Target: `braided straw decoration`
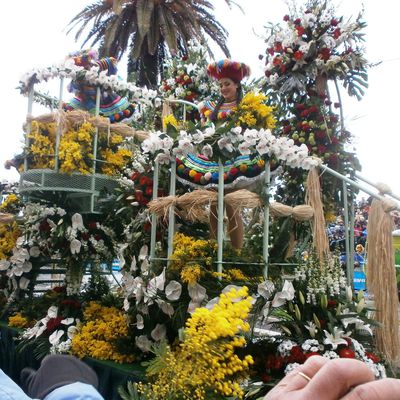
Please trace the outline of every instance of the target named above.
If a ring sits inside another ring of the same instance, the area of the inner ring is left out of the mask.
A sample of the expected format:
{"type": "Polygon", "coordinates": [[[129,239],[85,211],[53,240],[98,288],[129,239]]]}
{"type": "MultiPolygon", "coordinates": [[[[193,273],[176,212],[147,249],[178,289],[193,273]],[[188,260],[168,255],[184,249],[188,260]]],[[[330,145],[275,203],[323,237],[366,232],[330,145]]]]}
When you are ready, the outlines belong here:
{"type": "Polygon", "coordinates": [[[165,221],[166,220],[168,216],[169,210],[171,207],[176,205],[178,197],[174,196],[170,195],[172,196],[162,197],[158,198],[151,201],[147,205],[150,212],[150,213],[154,213],[158,218],[162,217],[165,221]]]}
{"type": "Polygon", "coordinates": [[[80,110],[75,110],[66,112],[58,110],[53,112],[36,117],[28,116],[27,121],[28,123],[34,121],[42,123],[49,123],[56,122],[62,129],[63,134],[68,128],[68,124],[75,126],[80,125],[85,122],[89,122],[99,129],[102,130],[106,130],[110,129],[110,131],[125,137],[134,137],[141,141],[142,141],[149,137],[149,133],[145,131],[135,129],[124,123],[110,123],[109,119],[101,116],[91,116],[88,112],[80,110]]]}
{"type": "MultiPolygon", "coordinates": [[[[161,217],[165,219],[168,214],[170,207],[174,206],[177,215],[188,220],[205,222],[208,218],[204,207],[217,204],[218,192],[202,189],[198,189],[180,196],[174,196],[162,197],[151,201],[148,205],[149,211],[156,214],[159,219],[161,217]]],[[[298,221],[304,221],[309,220],[314,216],[314,211],[310,205],[301,205],[292,207],[276,202],[270,204],[270,208],[271,216],[278,218],[291,216],[298,221]]],[[[244,189],[226,194],[224,198],[226,204],[230,206],[238,213],[242,207],[251,208],[262,207],[262,201],[259,195],[244,189]]]]}
{"type": "Polygon", "coordinates": [[[224,198],[226,204],[231,206],[235,211],[245,207],[248,208],[254,208],[262,206],[262,202],[260,197],[255,193],[249,191],[245,189],[234,191],[225,195],[224,198]]]}
{"type": "Polygon", "coordinates": [[[400,348],[398,307],[399,307],[395,268],[392,232],[394,228],[393,220],[389,213],[393,205],[391,202],[374,199],[372,202],[369,215],[367,229],[368,233],[366,249],[367,251],[367,273],[368,291],[374,295],[375,317],[382,325],[382,327],[377,328],[375,338],[378,350],[381,351],[392,366],[399,360],[400,348]]]}
{"type": "Polygon", "coordinates": [[[314,211],[314,217],[311,223],[313,236],[313,243],[322,268],[324,263],[323,262],[329,254],[329,245],[326,230],[326,226],[321,196],[321,191],[318,172],[316,168],[312,168],[309,172],[306,183],[306,203],[312,207],[314,211]]]}

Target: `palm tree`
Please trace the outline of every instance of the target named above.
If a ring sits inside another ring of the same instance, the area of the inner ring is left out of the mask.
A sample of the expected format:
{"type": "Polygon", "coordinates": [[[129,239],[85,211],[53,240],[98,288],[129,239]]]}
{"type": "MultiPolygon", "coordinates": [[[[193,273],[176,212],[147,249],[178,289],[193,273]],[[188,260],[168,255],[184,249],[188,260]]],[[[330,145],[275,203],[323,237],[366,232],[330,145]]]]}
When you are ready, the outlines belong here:
{"type": "MultiPolygon", "coordinates": [[[[194,39],[204,44],[210,53],[210,49],[205,40],[208,35],[222,50],[229,58],[229,51],[226,44],[227,32],[223,26],[217,21],[212,13],[214,8],[210,1],[204,0],[100,0],[86,7],[71,20],[69,32],[78,27],[75,37],[77,41],[91,22],[92,26],[83,41],[82,47],[90,41],[92,46],[96,44],[100,44],[100,56],[113,56],[120,59],[125,52],[129,50],[128,74],[135,72],[137,76],[138,84],[155,87],[165,57],[176,54],[178,50],[186,52],[188,40],[194,39]]],[[[228,5],[235,4],[232,0],[225,0],[228,5]]]]}

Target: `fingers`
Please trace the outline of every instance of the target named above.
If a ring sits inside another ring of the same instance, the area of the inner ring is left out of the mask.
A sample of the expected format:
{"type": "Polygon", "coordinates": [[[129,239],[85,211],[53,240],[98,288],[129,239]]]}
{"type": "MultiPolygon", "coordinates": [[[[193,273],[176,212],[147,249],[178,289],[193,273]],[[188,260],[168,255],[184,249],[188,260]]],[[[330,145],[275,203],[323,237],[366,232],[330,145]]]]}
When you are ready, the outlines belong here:
{"type": "MultiPolygon", "coordinates": [[[[374,373],[368,368],[366,364],[360,361],[352,359],[335,359],[328,362],[319,370],[301,392],[304,393],[304,399],[309,399],[332,400],[340,399],[349,392],[352,388],[374,380],[374,373]]],[[[362,397],[358,398],[353,398],[359,400],[364,400],[362,397]]]]}
{"type": "Polygon", "coordinates": [[[323,357],[317,356],[313,356],[308,359],[304,364],[292,371],[277,384],[264,398],[264,400],[275,400],[282,399],[281,395],[282,396],[301,389],[305,387],[309,382],[306,377],[311,378],[330,360],[323,357]]]}
{"type": "Polygon", "coordinates": [[[388,378],[386,379],[380,380],[366,383],[356,387],[350,392],[339,400],[395,400],[400,399],[400,380],[396,379],[388,378]]]}

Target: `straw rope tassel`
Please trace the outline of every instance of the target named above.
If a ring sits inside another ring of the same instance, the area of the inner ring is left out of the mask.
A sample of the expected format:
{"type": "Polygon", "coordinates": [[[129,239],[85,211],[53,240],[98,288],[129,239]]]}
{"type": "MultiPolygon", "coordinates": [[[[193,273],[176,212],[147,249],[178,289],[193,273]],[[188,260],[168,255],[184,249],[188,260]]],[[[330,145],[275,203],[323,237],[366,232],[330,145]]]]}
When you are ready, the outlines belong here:
{"type": "Polygon", "coordinates": [[[394,226],[392,218],[389,212],[391,209],[391,203],[374,199],[371,205],[367,228],[368,233],[367,250],[367,277],[368,291],[373,294],[376,312],[375,313],[375,319],[382,323],[382,327],[376,329],[376,333],[375,338],[378,350],[382,352],[392,366],[399,359],[400,346],[399,329],[398,306],[399,308],[394,257],[394,250],[392,240],[392,233],[394,226]]]}
{"type": "Polygon", "coordinates": [[[329,254],[329,245],[326,231],[326,227],[323,206],[321,198],[321,191],[318,172],[316,168],[312,168],[309,172],[306,183],[306,198],[305,200],[306,204],[310,205],[314,211],[314,216],[311,223],[313,238],[313,243],[322,267],[323,261],[329,254]]]}

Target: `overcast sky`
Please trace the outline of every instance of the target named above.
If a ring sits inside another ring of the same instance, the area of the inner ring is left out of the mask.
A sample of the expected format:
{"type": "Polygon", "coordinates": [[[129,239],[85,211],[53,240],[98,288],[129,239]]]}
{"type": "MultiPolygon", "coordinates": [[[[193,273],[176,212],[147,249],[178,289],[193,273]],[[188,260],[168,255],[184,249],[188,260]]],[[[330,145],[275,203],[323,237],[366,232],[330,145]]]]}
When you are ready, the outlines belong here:
{"type": "MultiPolygon", "coordinates": [[[[370,70],[369,77],[369,89],[361,102],[345,99],[345,127],[355,135],[355,145],[363,168],[362,175],[374,182],[385,182],[400,196],[400,181],[397,177],[397,167],[400,157],[400,137],[398,121],[399,108],[400,78],[398,72],[400,68],[400,49],[398,45],[398,15],[391,0],[348,0],[339,5],[340,15],[355,16],[364,4],[366,20],[368,24],[366,45],[368,58],[372,62],[384,61],[380,65],[370,70]]],[[[18,180],[18,174],[14,171],[8,171],[3,168],[4,161],[21,151],[21,143],[23,139],[22,126],[27,112],[27,100],[15,89],[22,74],[34,67],[45,67],[63,60],[66,54],[79,49],[79,44],[75,43],[72,34],[67,36],[65,28],[70,20],[90,2],[86,0],[71,0],[67,1],[53,0],[21,0],[13,2],[6,0],[2,6],[0,32],[3,54],[0,81],[1,92],[0,103],[2,114],[2,142],[0,148],[0,179],[18,180]]],[[[229,11],[223,0],[215,0],[217,18],[230,32],[228,44],[233,58],[251,64],[254,77],[261,76],[262,70],[257,55],[266,52],[262,37],[266,31],[262,27],[269,22],[280,22],[287,9],[283,0],[237,0],[243,7],[245,15],[236,9],[229,11]]],[[[39,107],[33,106],[33,116],[43,112],[39,107]]],[[[216,52],[217,58],[222,57],[221,53],[216,52]]],[[[119,70],[123,70],[125,66],[121,65],[119,70]]]]}

